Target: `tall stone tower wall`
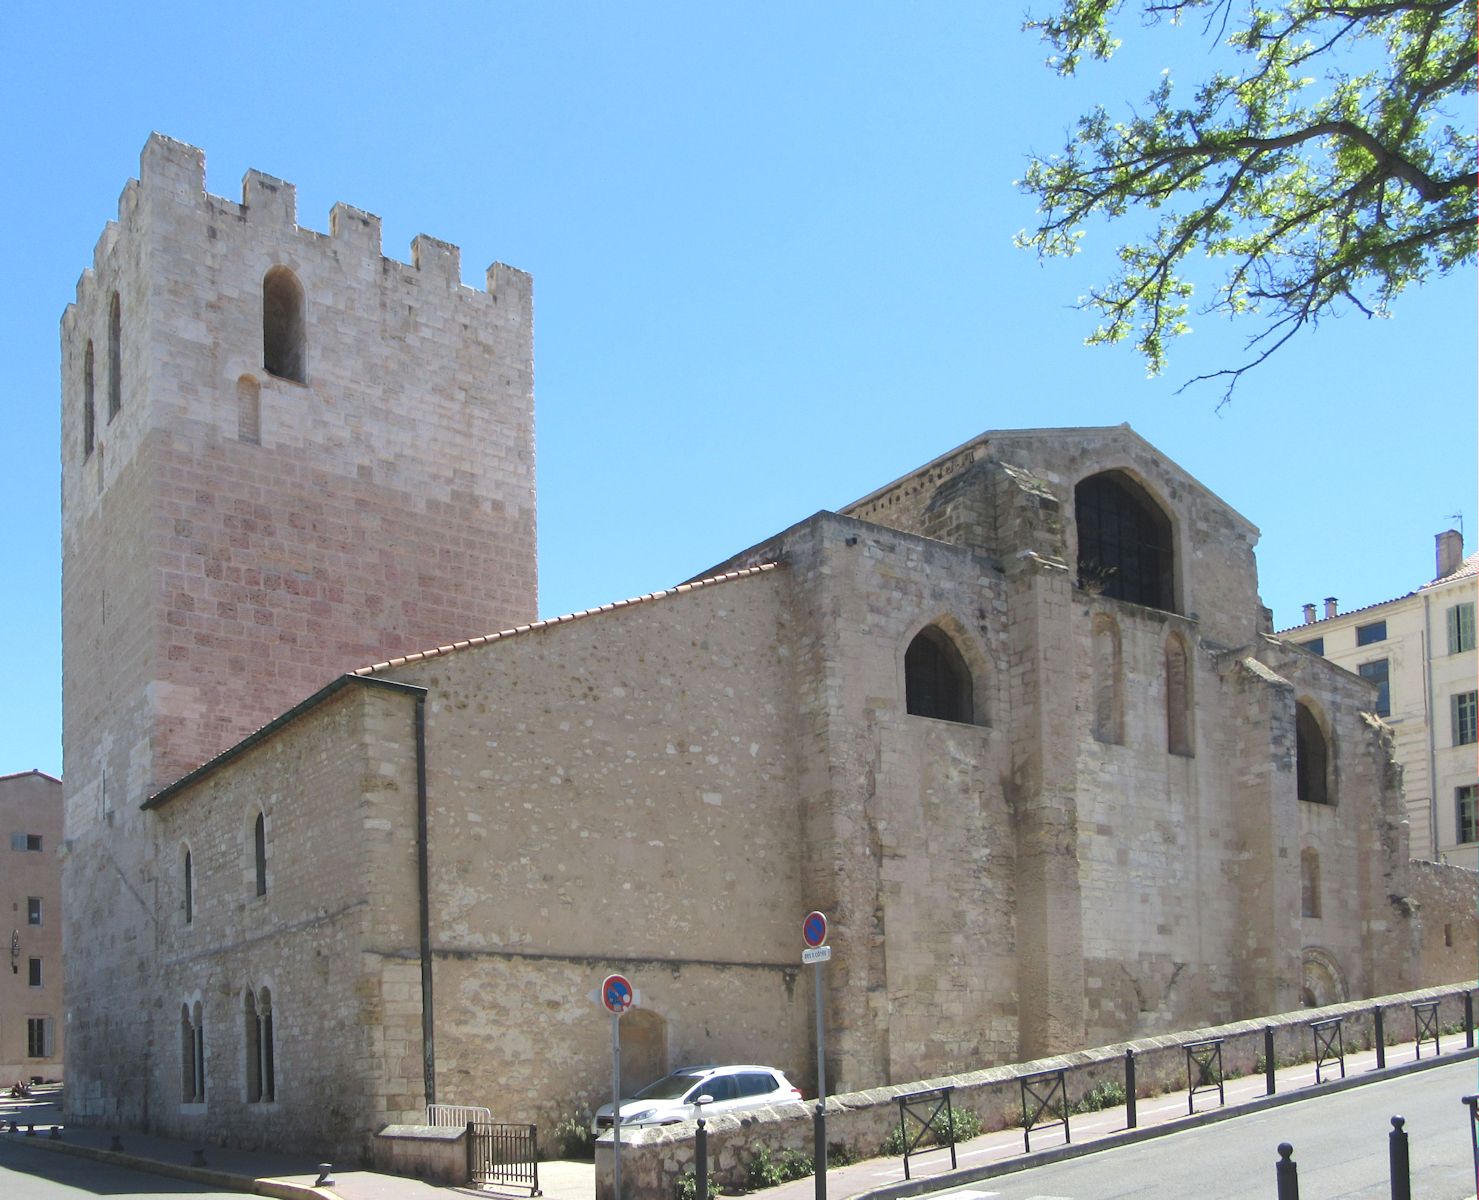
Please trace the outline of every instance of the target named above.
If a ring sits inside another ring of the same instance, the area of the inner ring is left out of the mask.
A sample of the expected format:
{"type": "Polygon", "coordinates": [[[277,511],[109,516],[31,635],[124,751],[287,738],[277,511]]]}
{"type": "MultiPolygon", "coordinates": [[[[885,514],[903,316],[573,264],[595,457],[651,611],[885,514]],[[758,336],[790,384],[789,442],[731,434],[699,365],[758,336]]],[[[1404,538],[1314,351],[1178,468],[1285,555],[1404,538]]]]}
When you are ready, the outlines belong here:
{"type": "Polygon", "coordinates": [[[155,848],[137,807],[150,794],[268,722],[340,673],[371,662],[529,621],[537,617],[531,278],[502,264],[488,269],[485,291],[462,285],[458,248],[420,235],[407,265],[381,256],[379,218],[341,204],[332,209],[327,235],[297,225],[294,186],[254,171],[246,174],[240,204],[205,193],[203,152],[155,134],[143,149],[139,178],[129,183],[62,320],[63,699],[69,958],[80,965],[69,1001],[80,1036],[71,1045],[78,1099],[123,1093],[134,1037],[121,996],[152,954],[155,848]]]}

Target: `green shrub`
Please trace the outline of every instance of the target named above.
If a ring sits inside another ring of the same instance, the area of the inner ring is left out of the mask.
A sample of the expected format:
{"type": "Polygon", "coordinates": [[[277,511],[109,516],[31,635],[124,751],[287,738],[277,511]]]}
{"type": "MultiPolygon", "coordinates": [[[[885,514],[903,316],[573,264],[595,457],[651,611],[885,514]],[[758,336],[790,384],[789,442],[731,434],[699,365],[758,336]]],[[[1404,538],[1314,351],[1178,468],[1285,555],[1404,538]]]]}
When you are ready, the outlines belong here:
{"type": "MultiPolygon", "coordinates": [[[[982,1134],[982,1123],[978,1114],[968,1109],[952,1109],[950,1127],[947,1131],[946,1114],[942,1111],[931,1120],[928,1133],[918,1142],[919,1147],[941,1146],[968,1141],[982,1134]]],[[[879,1155],[885,1157],[898,1157],[903,1155],[906,1143],[904,1133],[899,1127],[894,1127],[880,1147],[879,1155]]],[[[915,1135],[915,1130],[910,1130],[910,1141],[915,1135]]]]}
{"type": "Polygon", "coordinates": [[[1084,1113],[1101,1111],[1108,1108],[1121,1106],[1126,1103],[1127,1097],[1125,1088],[1121,1082],[1113,1080],[1102,1080],[1080,1098],[1078,1102],[1072,1106],[1072,1113],[1084,1113]]]}
{"type": "Polygon", "coordinates": [[[561,1158],[566,1159],[593,1160],[594,1156],[595,1136],[590,1127],[589,1119],[574,1115],[563,1118],[554,1126],[552,1138],[561,1158]]]}
{"type": "MultiPolygon", "coordinates": [[[[697,1200],[698,1189],[696,1176],[695,1172],[690,1170],[680,1177],[675,1188],[675,1200],[697,1200]]],[[[717,1184],[714,1176],[711,1171],[708,1175],[708,1195],[712,1197],[718,1194],[717,1184]]]]}
{"type": "Polygon", "coordinates": [[[757,1148],[750,1161],[747,1172],[747,1184],[753,1191],[767,1188],[814,1174],[814,1162],[811,1157],[796,1151],[787,1150],[773,1156],[768,1147],[763,1145],[757,1148]]]}
{"type": "Polygon", "coordinates": [[[844,1167],[859,1161],[859,1155],[847,1143],[833,1143],[828,1146],[827,1155],[827,1162],[829,1167],[844,1167]]]}

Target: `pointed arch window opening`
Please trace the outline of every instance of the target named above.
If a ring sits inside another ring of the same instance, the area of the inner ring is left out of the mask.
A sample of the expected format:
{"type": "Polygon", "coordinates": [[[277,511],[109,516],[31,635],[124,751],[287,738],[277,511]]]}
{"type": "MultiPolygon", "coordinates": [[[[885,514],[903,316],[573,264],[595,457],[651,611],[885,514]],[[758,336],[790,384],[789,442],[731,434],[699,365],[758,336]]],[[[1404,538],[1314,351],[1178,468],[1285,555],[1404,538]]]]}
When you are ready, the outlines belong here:
{"type": "Polygon", "coordinates": [[[1171,523],[1163,509],[1147,491],[1123,472],[1111,471],[1082,480],[1075,488],[1075,517],[1078,541],[1078,581],[1081,588],[1112,598],[1166,611],[1176,612],[1174,574],[1175,567],[1171,523]]]}
{"type": "Polygon", "coordinates": [[[96,437],[95,370],[95,355],[93,342],[89,340],[86,345],[84,359],[83,382],[83,455],[85,459],[91,455],[95,447],[96,437]]]}
{"type": "Polygon", "coordinates": [[[1298,800],[1308,803],[1326,805],[1334,803],[1329,778],[1330,750],[1329,743],[1320,721],[1308,706],[1301,702],[1296,705],[1295,725],[1296,743],[1296,784],[1298,800]]]}
{"type": "Polygon", "coordinates": [[[927,626],[911,642],[905,653],[906,710],[909,714],[965,724],[976,724],[976,709],[973,680],[968,665],[953,640],[936,626],[927,626]]]}
{"type": "Polygon", "coordinates": [[[261,897],[266,895],[267,889],[265,814],[259,812],[256,817],[253,829],[253,856],[255,895],[261,897]]]}
{"type": "Polygon", "coordinates": [[[263,367],[270,375],[300,383],[306,383],[307,361],[305,301],[302,285],[290,269],[278,266],[268,271],[262,284],[263,367]]]}
{"type": "Polygon", "coordinates": [[[110,421],[121,411],[122,397],[121,301],[118,293],[114,292],[111,298],[108,333],[108,417],[110,421]]]}

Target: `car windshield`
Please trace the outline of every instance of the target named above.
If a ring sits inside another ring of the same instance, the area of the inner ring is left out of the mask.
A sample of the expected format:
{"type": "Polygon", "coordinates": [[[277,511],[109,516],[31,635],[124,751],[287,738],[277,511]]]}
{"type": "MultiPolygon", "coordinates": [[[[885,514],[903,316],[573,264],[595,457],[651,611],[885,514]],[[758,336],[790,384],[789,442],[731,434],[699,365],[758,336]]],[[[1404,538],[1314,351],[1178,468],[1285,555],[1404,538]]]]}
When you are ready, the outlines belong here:
{"type": "Polygon", "coordinates": [[[692,1086],[695,1081],[702,1078],[703,1072],[679,1072],[664,1077],[638,1091],[633,1098],[639,1100],[666,1100],[679,1098],[692,1086]]]}

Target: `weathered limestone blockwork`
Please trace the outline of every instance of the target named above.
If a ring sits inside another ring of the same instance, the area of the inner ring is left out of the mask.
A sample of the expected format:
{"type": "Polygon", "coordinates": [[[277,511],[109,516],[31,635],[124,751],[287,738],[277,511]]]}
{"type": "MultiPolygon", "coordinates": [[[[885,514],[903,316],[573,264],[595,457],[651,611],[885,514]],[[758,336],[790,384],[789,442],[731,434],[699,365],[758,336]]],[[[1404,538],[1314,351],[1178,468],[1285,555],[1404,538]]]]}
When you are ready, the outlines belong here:
{"type": "Polygon", "coordinates": [[[336,205],[327,235],[297,226],[293,185],[249,171],[239,204],[205,193],[202,152],[154,134],[62,322],[64,750],[68,839],[68,955],[79,964],[70,1008],[76,1015],[71,1100],[79,1114],[102,1115],[113,1105],[142,1112],[121,1086],[149,1051],[148,1034],[111,995],[116,978],[149,977],[155,962],[137,923],[151,886],[152,831],[134,815],[146,796],[274,718],[351,665],[532,619],[536,611],[531,286],[527,275],[500,265],[489,269],[486,292],[462,286],[456,247],[418,237],[411,266],[381,257],[378,217],[336,205]],[[298,320],[277,320],[268,273],[299,290],[298,320]],[[291,355],[273,361],[276,341],[291,343],[291,355]]]}
{"type": "MultiPolygon", "coordinates": [[[[456,247],[418,237],[410,266],[381,259],[376,219],[338,205],[326,236],[296,226],[292,186],[252,172],[239,205],[205,195],[198,151],[154,138],[64,322],[64,606],[70,952],[83,963],[69,1030],[69,1099],[75,1116],[355,1157],[383,1124],[417,1125],[427,1102],[494,1105],[500,1118],[545,1124],[588,1112],[608,1086],[607,1020],[587,997],[611,970],[631,975],[644,1003],[622,1020],[628,1085],[689,1061],[766,1061],[814,1083],[810,985],[799,965],[801,915],[828,912],[834,956],[825,973],[830,1088],[866,1089],[1410,986],[1436,957],[1409,879],[1399,777],[1367,683],[1264,634],[1250,524],[1126,427],[986,434],[850,507],[802,521],[689,585],[569,617],[533,623],[534,547],[529,280],[496,266],[483,293],[461,288],[456,247]],[[113,291],[122,297],[123,405],[108,419],[113,291]],[[259,1098],[263,1007],[270,1001],[277,1088],[259,1098]],[[94,446],[85,448],[87,341],[93,341],[94,446]],[[203,1031],[204,1100],[189,1071],[193,1029],[203,1031]],[[257,895],[256,817],[263,818],[264,895],[257,895]],[[194,888],[190,921],[183,915],[186,852],[194,888]]],[[[1447,881],[1429,907],[1456,914],[1464,881],[1447,881]]]]}

